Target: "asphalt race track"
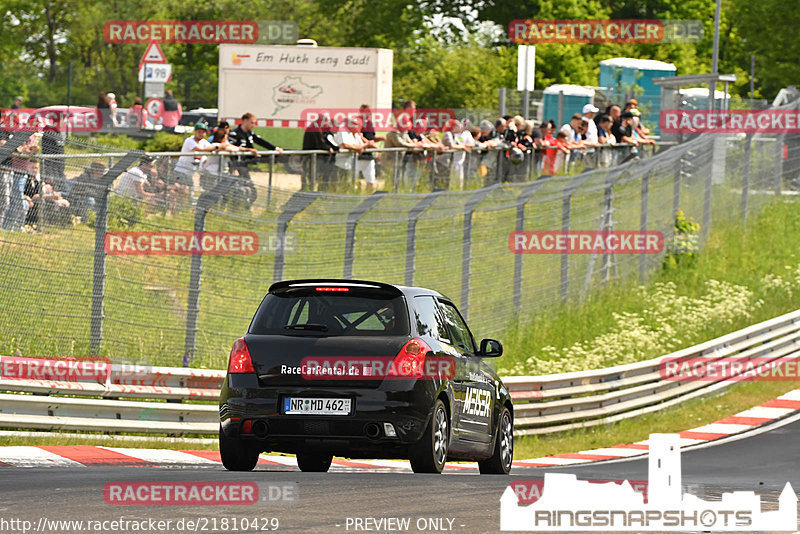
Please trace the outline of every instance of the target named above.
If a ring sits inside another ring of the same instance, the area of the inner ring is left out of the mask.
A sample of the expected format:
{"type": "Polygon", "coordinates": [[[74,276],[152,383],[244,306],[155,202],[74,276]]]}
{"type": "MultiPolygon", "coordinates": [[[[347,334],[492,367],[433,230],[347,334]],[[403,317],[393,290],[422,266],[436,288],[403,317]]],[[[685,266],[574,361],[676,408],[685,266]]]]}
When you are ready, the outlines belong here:
{"type": "MultiPolygon", "coordinates": [[[[515,468],[511,477],[483,476],[470,473],[456,473],[439,476],[398,473],[313,473],[261,470],[250,473],[231,473],[215,467],[182,469],[114,467],[72,468],[0,468],[0,518],[28,519],[35,524],[42,518],[68,520],[159,519],[168,520],[234,517],[265,518],[278,517],[280,524],[277,532],[398,532],[394,530],[354,529],[354,518],[409,517],[411,522],[408,532],[499,532],[499,496],[512,479],[541,479],[545,471],[571,472],[583,479],[620,480],[647,480],[647,459],[642,458],[559,468],[515,468]],[[286,503],[246,506],[121,506],[104,504],[103,487],[108,481],[251,481],[281,485],[296,483],[296,500],[286,503]]],[[[768,432],[752,432],[745,438],[682,451],[683,485],[693,492],[713,496],[730,490],[752,490],[764,496],[765,501],[773,501],[787,480],[800,489],[800,420],[787,424],[775,423],[768,432]]],[[[230,532],[234,530],[212,529],[209,521],[207,532],[230,532]]]]}

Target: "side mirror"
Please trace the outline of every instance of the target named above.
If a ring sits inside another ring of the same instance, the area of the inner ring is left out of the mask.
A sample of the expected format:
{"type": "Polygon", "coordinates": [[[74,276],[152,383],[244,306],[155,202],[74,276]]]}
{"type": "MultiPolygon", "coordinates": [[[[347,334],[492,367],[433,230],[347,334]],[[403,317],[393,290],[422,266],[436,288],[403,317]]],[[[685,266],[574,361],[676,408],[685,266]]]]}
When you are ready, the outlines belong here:
{"type": "Polygon", "coordinates": [[[480,343],[480,347],[479,356],[487,358],[494,357],[500,357],[503,353],[503,349],[502,345],[499,341],[492,339],[483,339],[480,343]]]}

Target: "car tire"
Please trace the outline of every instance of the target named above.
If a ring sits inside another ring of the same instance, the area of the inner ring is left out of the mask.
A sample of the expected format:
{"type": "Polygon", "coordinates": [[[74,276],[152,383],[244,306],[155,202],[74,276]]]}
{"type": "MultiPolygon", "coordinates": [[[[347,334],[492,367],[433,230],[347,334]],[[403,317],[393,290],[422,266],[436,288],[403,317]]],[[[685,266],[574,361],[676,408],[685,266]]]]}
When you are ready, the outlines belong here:
{"type": "Polygon", "coordinates": [[[428,426],[419,441],[410,447],[410,461],[412,469],[415,473],[441,473],[446,462],[449,442],[449,421],[445,407],[441,399],[437,399],[433,411],[433,416],[428,426]]]}
{"type": "Polygon", "coordinates": [[[332,455],[302,453],[298,453],[296,456],[297,464],[301,471],[306,472],[327,472],[331,466],[332,460],[332,455]]]}
{"type": "Polygon", "coordinates": [[[219,446],[220,456],[224,467],[230,471],[252,471],[258,462],[260,451],[252,443],[248,443],[241,439],[227,437],[220,427],[219,434],[219,446]]]}
{"type": "Polygon", "coordinates": [[[478,462],[479,468],[481,474],[494,474],[509,475],[513,460],[513,417],[507,407],[503,407],[498,420],[497,430],[493,454],[489,459],[478,462]]]}

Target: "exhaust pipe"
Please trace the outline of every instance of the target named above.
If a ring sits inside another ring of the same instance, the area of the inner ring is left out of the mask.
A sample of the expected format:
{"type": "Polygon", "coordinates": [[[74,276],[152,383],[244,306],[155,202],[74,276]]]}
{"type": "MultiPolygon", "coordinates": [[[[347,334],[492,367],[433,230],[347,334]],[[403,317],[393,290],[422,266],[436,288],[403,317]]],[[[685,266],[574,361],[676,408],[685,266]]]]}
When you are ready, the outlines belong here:
{"type": "Polygon", "coordinates": [[[381,433],[381,430],[378,424],[374,423],[369,423],[365,425],[364,431],[367,437],[371,439],[375,439],[379,437],[381,433]]]}
{"type": "Polygon", "coordinates": [[[267,422],[263,420],[255,420],[252,425],[252,431],[255,436],[259,438],[264,438],[268,435],[269,427],[267,422]]]}

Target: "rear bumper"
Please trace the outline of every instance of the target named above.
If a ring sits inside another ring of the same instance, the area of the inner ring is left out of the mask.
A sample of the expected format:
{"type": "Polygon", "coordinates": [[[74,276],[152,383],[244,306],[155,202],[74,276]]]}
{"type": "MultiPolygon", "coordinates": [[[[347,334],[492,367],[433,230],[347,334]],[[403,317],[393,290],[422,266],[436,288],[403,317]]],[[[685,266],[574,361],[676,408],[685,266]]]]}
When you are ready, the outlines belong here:
{"type": "Polygon", "coordinates": [[[405,457],[408,445],[419,440],[430,419],[434,402],[444,385],[436,381],[426,380],[385,381],[377,388],[361,388],[302,386],[283,386],[259,387],[254,376],[231,376],[227,378],[220,399],[220,417],[222,430],[229,437],[239,437],[260,442],[266,450],[291,453],[302,451],[316,450],[352,457],[405,457]],[[326,416],[312,415],[287,415],[282,412],[283,399],[288,396],[296,396],[330,398],[351,398],[352,407],[349,415],[326,416]],[[266,432],[259,435],[243,432],[247,420],[266,422],[266,432]],[[385,423],[391,423],[397,436],[386,436],[385,423]]]}

